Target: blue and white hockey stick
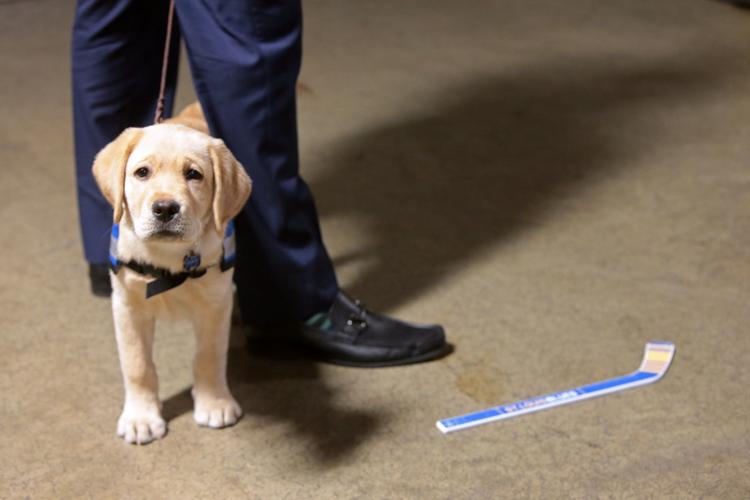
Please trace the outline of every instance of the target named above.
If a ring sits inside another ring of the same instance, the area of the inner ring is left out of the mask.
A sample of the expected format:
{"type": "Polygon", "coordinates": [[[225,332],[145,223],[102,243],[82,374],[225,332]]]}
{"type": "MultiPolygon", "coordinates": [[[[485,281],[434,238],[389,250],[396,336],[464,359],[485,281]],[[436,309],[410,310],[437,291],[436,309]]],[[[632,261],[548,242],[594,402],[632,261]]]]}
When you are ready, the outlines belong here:
{"type": "Polygon", "coordinates": [[[675,352],[675,345],[670,342],[650,342],[646,344],[643,360],[638,370],[630,374],[563,391],[519,401],[464,415],[437,421],[437,427],[441,432],[448,433],[484,424],[575,402],[656,382],[665,374],[671,363],[675,352]]]}

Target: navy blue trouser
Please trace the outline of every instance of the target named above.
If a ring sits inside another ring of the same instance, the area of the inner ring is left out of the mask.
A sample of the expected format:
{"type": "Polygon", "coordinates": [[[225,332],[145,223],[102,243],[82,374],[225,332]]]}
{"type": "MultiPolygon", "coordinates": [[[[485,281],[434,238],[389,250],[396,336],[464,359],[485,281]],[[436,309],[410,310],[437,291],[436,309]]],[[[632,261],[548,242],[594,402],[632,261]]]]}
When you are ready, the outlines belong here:
{"type": "MultiPolygon", "coordinates": [[[[331,262],[321,239],[316,210],[310,191],[298,172],[295,87],[301,60],[301,8],[299,0],[176,0],[176,21],[166,90],[165,115],[171,115],[177,68],[179,35],[185,40],[195,88],[213,135],[222,138],[253,179],[253,195],[236,220],[238,256],[235,278],[242,315],[252,325],[265,326],[289,320],[302,320],[329,307],[339,289],[331,262]]],[[[95,154],[128,126],[146,126],[152,123],[158,94],[168,7],[168,0],[79,0],[73,29],[72,62],[74,125],[79,209],[85,255],[89,263],[106,263],[112,210],[97,189],[90,170],[95,154]]]]}

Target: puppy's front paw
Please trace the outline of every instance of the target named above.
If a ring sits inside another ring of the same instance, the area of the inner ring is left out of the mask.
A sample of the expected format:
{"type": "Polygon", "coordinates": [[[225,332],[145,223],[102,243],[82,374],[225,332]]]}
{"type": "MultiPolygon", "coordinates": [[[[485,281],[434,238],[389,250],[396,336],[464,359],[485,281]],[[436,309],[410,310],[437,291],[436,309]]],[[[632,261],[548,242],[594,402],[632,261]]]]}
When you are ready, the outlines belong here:
{"type": "Polygon", "coordinates": [[[240,406],[229,393],[221,397],[202,394],[193,390],[194,402],[195,400],[194,419],[199,425],[214,428],[221,428],[233,425],[242,417],[242,410],[240,406]]]}
{"type": "Polygon", "coordinates": [[[167,426],[165,422],[158,413],[146,411],[137,411],[126,409],[119,418],[117,428],[117,434],[130,444],[147,444],[154,440],[162,438],[166,433],[167,426]]]}

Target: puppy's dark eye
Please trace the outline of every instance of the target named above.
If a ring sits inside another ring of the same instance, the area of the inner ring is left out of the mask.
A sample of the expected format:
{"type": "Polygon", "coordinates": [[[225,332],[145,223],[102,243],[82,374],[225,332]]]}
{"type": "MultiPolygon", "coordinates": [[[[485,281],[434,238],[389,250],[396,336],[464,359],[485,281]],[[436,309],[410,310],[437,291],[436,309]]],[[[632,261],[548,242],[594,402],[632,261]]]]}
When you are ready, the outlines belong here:
{"type": "Polygon", "coordinates": [[[188,169],[185,174],[186,179],[189,180],[199,180],[203,179],[203,175],[201,173],[194,169],[188,169]]]}
{"type": "Polygon", "coordinates": [[[148,167],[143,166],[145,167],[139,167],[139,168],[135,170],[134,175],[139,178],[144,179],[148,177],[150,172],[148,167]]]}

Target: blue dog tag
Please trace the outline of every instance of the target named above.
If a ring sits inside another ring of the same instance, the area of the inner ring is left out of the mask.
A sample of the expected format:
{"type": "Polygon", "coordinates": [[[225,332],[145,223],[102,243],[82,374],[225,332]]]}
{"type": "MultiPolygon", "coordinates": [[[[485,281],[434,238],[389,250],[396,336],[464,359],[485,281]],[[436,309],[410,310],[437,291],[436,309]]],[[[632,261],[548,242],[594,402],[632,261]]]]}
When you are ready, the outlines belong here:
{"type": "Polygon", "coordinates": [[[195,269],[199,267],[201,262],[200,255],[191,253],[184,257],[183,265],[184,271],[190,271],[195,269]]]}

